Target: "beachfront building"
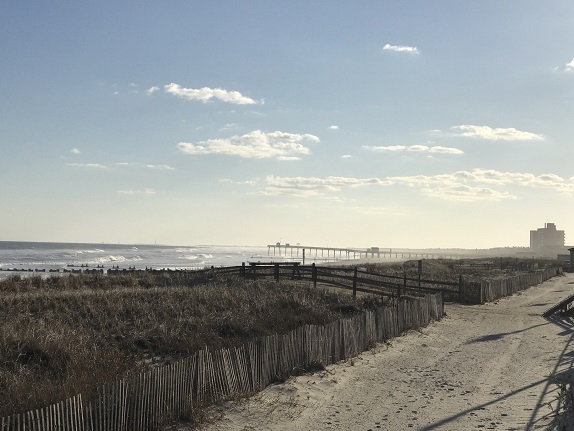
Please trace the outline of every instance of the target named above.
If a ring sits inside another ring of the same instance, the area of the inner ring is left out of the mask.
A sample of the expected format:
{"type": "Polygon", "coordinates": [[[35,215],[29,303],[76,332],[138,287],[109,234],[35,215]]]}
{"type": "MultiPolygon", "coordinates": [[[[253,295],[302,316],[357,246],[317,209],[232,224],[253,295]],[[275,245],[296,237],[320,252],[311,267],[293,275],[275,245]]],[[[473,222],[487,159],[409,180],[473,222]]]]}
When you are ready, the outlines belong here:
{"type": "Polygon", "coordinates": [[[563,230],[557,230],[555,223],[545,223],[545,227],[530,231],[530,247],[531,251],[538,256],[551,257],[556,257],[556,255],[565,252],[565,234],[563,230]]]}

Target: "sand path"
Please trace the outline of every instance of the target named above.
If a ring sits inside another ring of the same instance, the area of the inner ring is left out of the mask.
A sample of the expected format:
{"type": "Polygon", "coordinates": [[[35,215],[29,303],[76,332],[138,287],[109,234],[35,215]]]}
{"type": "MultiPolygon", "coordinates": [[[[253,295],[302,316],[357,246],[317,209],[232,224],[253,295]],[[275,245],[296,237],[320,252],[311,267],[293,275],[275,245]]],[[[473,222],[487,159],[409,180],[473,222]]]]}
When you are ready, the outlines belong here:
{"type": "Polygon", "coordinates": [[[324,371],[291,379],[284,384],[273,385],[249,400],[227,403],[212,410],[212,415],[220,418],[204,428],[208,430],[279,430],[294,431],[317,430],[456,430],[501,429],[509,430],[546,429],[553,420],[552,409],[556,407],[557,386],[549,381],[548,376],[570,369],[574,357],[573,328],[569,319],[546,320],[540,316],[547,308],[574,292],[574,274],[551,280],[512,297],[479,306],[445,305],[446,318],[418,331],[412,331],[355,359],[331,366],[324,371]]]}

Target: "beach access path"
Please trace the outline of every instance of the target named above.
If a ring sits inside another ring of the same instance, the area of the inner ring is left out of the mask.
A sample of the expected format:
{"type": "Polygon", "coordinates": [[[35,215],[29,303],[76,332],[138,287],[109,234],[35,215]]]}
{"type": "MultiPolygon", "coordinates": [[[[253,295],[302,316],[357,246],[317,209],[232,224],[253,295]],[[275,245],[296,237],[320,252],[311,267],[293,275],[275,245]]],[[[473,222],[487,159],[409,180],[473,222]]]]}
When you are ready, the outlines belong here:
{"type": "Polygon", "coordinates": [[[282,430],[286,431],[327,430],[466,430],[489,429],[512,430],[547,429],[552,426],[559,387],[548,377],[570,370],[574,357],[574,327],[570,318],[564,317],[547,320],[540,315],[548,308],[574,292],[574,274],[566,274],[510,297],[482,305],[468,306],[453,304],[445,304],[446,316],[440,321],[392,340],[386,345],[380,345],[357,358],[329,366],[326,370],[289,379],[286,383],[273,385],[249,399],[230,402],[209,409],[213,422],[201,428],[207,430],[282,430]]]}

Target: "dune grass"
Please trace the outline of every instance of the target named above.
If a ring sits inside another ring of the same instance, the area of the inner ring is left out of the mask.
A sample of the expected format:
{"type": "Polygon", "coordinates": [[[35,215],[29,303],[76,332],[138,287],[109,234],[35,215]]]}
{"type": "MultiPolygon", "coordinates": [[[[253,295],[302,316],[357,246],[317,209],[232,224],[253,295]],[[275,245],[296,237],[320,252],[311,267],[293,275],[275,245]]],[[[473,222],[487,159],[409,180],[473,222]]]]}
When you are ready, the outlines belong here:
{"type": "Polygon", "coordinates": [[[254,337],[290,331],[303,324],[325,324],[347,314],[383,305],[380,298],[353,299],[350,295],[331,293],[289,282],[255,281],[228,279],[209,283],[171,282],[164,286],[148,287],[153,281],[86,275],[68,275],[54,279],[28,278],[6,280],[0,283],[0,417],[45,406],[80,393],[88,397],[101,383],[115,380],[147,367],[181,358],[205,347],[214,348],[241,344],[254,337]]]}

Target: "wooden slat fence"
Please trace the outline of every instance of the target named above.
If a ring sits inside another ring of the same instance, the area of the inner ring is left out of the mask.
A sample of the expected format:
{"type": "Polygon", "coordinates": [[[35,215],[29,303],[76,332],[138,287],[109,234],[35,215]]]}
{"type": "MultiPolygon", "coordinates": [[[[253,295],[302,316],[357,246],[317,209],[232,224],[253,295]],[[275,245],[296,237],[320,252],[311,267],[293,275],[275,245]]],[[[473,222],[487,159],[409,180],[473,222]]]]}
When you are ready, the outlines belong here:
{"type": "Polygon", "coordinates": [[[45,408],[0,419],[0,431],[132,431],[155,430],[181,419],[189,419],[195,407],[254,394],[274,382],[280,381],[291,375],[319,364],[326,365],[356,356],[362,352],[407,330],[426,326],[430,321],[440,319],[444,312],[441,292],[414,298],[407,298],[375,311],[367,311],[346,319],[341,319],[324,326],[306,325],[287,333],[257,338],[243,346],[217,350],[203,350],[188,358],[100,387],[93,399],[85,400],[79,395],[45,408]]]}
{"type": "Polygon", "coordinates": [[[562,268],[558,267],[554,267],[522,274],[515,276],[506,278],[490,280],[483,280],[480,285],[481,293],[481,302],[486,302],[493,301],[500,298],[512,295],[535,285],[541,284],[545,281],[562,273],[562,268]]]}

